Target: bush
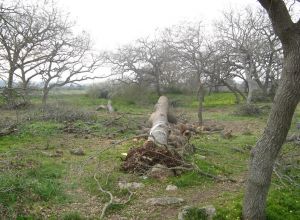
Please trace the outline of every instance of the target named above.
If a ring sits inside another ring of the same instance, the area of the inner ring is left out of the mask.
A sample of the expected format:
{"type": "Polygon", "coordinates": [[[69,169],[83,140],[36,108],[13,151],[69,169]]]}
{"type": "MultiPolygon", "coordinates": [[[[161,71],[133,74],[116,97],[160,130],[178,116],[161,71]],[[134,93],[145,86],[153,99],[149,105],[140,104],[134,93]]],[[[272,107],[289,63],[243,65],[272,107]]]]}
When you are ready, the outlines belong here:
{"type": "Polygon", "coordinates": [[[147,87],[144,87],[133,84],[130,85],[126,84],[119,84],[121,85],[115,87],[114,94],[113,92],[112,97],[113,101],[114,101],[128,105],[132,105],[139,104],[143,105],[148,104],[153,104],[157,98],[155,95],[154,100],[151,93],[147,87]]]}
{"type": "Polygon", "coordinates": [[[170,94],[182,94],[185,92],[181,91],[183,90],[177,87],[175,87],[171,86],[173,87],[168,87],[164,89],[164,92],[170,94]]]}
{"type": "Polygon", "coordinates": [[[83,111],[79,110],[75,110],[74,108],[63,106],[64,105],[58,106],[53,106],[49,105],[41,111],[39,112],[35,112],[35,116],[31,117],[41,120],[53,120],[59,122],[63,122],[68,121],[66,122],[71,122],[79,120],[84,121],[94,121],[97,119],[97,115],[93,112],[83,111]]]}
{"type": "Polygon", "coordinates": [[[251,104],[246,104],[238,106],[237,110],[233,113],[236,115],[243,116],[257,116],[261,114],[262,113],[260,108],[258,106],[251,104]]]}
{"type": "Polygon", "coordinates": [[[112,85],[111,85],[107,82],[103,82],[105,83],[101,83],[94,85],[90,86],[87,91],[87,96],[91,97],[92,98],[99,98],[106,99],[110,98],[110,94],[112,90],[112,85]]]}

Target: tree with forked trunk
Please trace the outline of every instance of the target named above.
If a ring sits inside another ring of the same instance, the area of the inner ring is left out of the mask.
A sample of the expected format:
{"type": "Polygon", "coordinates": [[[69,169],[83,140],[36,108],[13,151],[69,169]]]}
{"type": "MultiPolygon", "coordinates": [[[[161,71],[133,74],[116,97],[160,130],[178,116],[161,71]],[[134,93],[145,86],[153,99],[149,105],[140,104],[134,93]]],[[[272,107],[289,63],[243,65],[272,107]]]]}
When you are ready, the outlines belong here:
{"type": "Polygon", "coordinates": [[[260,220],[266,218],[265,213],[266,200],[271,181],[273,167],[277,156],[285,140],[290,127],[294,112],[300,100],[300,20],[293,22],[286,5],[283,0],[259,0],[259,2],[267,12],[271,21],[275,32],[282,44],[284,57],[283,60],[283,72],[270,114],[263,135],[252,150],[250,159],[248,179],[244,201],[243,210],[243,218],[249,220],[260,220]]]}

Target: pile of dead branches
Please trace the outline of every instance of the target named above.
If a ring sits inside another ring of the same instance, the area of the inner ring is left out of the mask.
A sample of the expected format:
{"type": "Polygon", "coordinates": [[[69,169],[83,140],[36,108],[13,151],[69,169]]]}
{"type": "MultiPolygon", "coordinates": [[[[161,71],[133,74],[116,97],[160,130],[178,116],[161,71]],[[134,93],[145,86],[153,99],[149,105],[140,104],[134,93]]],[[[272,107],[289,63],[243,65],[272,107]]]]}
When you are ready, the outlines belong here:
{"type": "Polygon", "coordinates": [[[145,146],[130,149],[122,165],[121,169],[124,171],[131,172],[139,174],[143,174],[145,173],[156,164],[160,164],[168,168],[172,168],[186,165],[183,159],[175,150],[173,152],[166,148],[157,147],[151,142],[147,142],[143,145],[145,146]]]}

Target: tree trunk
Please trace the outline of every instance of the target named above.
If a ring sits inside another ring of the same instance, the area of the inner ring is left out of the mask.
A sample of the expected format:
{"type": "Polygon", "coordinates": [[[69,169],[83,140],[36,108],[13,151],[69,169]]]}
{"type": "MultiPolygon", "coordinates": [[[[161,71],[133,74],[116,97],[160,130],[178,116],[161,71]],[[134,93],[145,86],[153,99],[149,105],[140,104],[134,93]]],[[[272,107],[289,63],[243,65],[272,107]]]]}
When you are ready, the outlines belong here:
{"type": "Polygon", "coordinates": [[[45,108],[47,104],[47,101],[49,93],[49,89],[43,89],[43,91],[42,104],[43,108],[45,108]]]}
{"type": "Polygon", "coordinates": [[[167,144],[169,134],[168,121],[167,114],[168,116],[168,101],[167,97],[163,96],[161,96],[155,106],[155,110],[150,117],[149,121],[150,121],[152,125],[149,136],[148,141],[150,141],[156,144],[157,145],[162,145],[166,146],[167,144]]]}
{"type": "Polygon", "coordinates": [[[220,81],[232,92],[233,92],[236,98],[236,103],[239,104],[240,102],[240,96],[245,100],[246,100],[246,96],[238,89],[234,86],[232,86],[224,80],[220,81]]]}
{"type": "Polygon", "coordinates": [[[199,103],[198,110],[198,122],[200,126],[203,125],[203,105],[205,93],[202,83],[201,82],[199,83],[198,94],[197,93],[199,103]]]}
{"type": "Polygon", "coordinates": [[[111,100],[108,100],[107,109],[109,113],[113,113],[114,111],[114,109],[111,103],[111,100]]]}
{"type": "Polygon", "coordinates": [[[14,69],[10,68],[9,72],[8,75],[9,73],[7,84],[7,104],[9,108],[13,107],[14,105],[13,89],[13,83],[14,69]]]}
{"type": "Polygon", "coordinates": [[[255,88],[254,85],[255,85],[255,81],[252,78],[252,69],[253,67],[252,62],[249,55],[246,54],[245,56],[246,56],[243,60],[243,66],[245,67],[245,71],[246,79],[248,87],[248,92],[246,102],[247,104],[251,104],[252,102],[253,93],[255,88]]]}
{"type": "Polygon", "coordinates": [[[155,76],[155,81],[156,91],[158,96],[161,96],[160,79],[159,74],[158,72],[155,76]]]}
{"type": "Polygon", "coordinates": [[[300,48],[299,46],[300,38],[294,43],[298,42],[298,46],[291,46],[289,51],[286,51],[284,59],[284,67],[280,84],[276,94],[269,118],[263,135],[251,152],[248,181],[244,202],[243,211],[243,217],[247,220],[261,220],[265,219],[265,209],[268,190],[270,185],[274,162],[286,138],[292,119],[294,112],[300,99],[300,48]]]}
{"type": "Polygon", "coordinates": [[[28,86],[28,82],[24,81],[22,83],[23,97],[25,103],[30,103],[29,95],[28,86]]]}

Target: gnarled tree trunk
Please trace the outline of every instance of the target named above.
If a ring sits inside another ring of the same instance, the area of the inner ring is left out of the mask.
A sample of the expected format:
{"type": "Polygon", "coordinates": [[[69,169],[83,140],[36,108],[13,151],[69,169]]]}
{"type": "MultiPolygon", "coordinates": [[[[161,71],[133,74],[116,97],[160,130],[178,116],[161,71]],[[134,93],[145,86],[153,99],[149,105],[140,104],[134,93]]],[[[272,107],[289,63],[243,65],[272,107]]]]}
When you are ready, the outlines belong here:
{"type": "Polygon", "coordinates": [[[297,23],[293,23],[285,4],[282,0],[258,0],[267,11],[272,22],[275,31],[282,43],[284,54],[284,63],[281,81],[275,97],[273,106],[263,135],[251,152],[248,181],[244,200],[243,213],[244,220],[263,220],[266,218],[265,213],[266,200],[268,191],[271,183],[271,178],[274,164],[277,156],[286,138],[292,119],[296,107],[300,100],[300,26],[300,21],[297,23]]]}

